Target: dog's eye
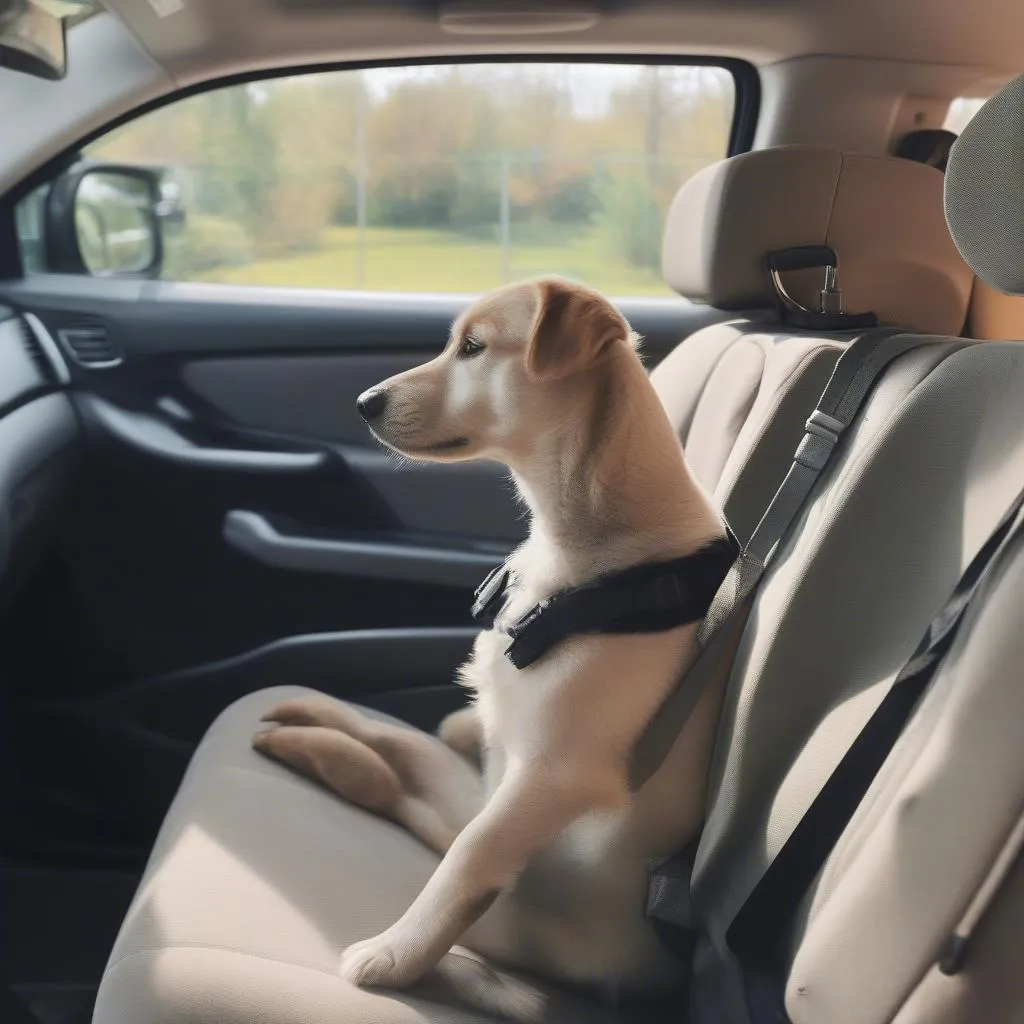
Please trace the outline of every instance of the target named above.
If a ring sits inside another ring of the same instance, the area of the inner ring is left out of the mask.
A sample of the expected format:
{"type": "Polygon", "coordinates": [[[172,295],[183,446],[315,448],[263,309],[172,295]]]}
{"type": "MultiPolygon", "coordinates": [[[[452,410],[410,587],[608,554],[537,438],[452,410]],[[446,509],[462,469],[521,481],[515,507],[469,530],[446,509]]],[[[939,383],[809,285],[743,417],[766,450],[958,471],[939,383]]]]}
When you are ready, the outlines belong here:
{"type": "Polygon", "coordinates": [[[471,335],[466,335],[460,345],[457,353],[460,358],[470,358],[478,354],[483,351],[485,347],[478,339],[471,335]]]}

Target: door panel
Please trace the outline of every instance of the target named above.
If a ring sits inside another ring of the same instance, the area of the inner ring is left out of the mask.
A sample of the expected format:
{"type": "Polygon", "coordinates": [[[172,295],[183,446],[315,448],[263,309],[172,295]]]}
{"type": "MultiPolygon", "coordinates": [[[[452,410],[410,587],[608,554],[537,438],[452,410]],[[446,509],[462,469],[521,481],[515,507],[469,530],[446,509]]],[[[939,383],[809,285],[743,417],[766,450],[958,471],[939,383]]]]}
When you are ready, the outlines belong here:
{"type": "MultiPolygon", "coordinates": [[[[86,319],[101,323],[124,362],[108,371],[81,370],[81,383],[111,401],[100,409],[103,426],[131,444],[126,408],[138,414],[134,426],[139,444],[156,458],[213,466],[231,461],[223,446],[207,453],[175,436],[183,431],[246,435],[246,447],[256,451],[235,461],[257,463],[267,450],[259,441],[273,439],[282,473],[290,463],[299,471],[312,443],[326,447],[376,495],[385,524],[412,531],[513,544],[523,537],[524,523],[500,468],[483,463],[458,467],[397,462],[372,441],[355,408],[355,397],[371,385],[434,356],[444,344],[451,322],[471,299],[467,297],[340,293],[165,283],[94,282],[91,294],[82,294],[81,279],[52,276],[33,277],[9,294],[24,307],[35,309],[58,336],[86,319]]],[[[687,334],[724,316],[721,312],[675,299],[624,300],[621,308],[644,339],[644,357],[652,367],[687,334]]]]}
{"type": "Polygon", "coordinates": [[[235,359],[210,359],[184,364],[181,377],[186,388],[234,423],[362,446],[367,444],[367,428],[356,408],[354,397],[387,377],[404,371],[422,362],[425,353],[388,354],[383,352],[363,355],[342,353],[330,355],[240,357],[235,359]]]}

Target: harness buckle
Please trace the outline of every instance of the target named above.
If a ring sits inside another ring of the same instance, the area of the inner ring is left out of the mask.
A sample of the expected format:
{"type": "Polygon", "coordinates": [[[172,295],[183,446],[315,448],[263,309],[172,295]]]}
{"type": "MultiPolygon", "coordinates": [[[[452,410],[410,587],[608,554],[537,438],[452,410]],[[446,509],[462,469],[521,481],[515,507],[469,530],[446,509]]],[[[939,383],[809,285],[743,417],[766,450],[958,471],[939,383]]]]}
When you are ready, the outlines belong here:
{"type": "Polygon", "coordinates": [[[534,606],[514,623],[506,627],[505,631],[511,640],[505,652],[506,657],[518,669],[522,669],[531,664],[544,653],[548,646],[548,630],[541,617],[551,604],[551,599],[545,599],[534,606]]]}
{"type": "Polygon", "coordinates": [[[522,633],[535,622],[550,605],[550,599],[545,599],[535,605],[514,623],[508,626],[506,630],[507,634],[514,640],[519,638],[522,633]]]}
{"type": "Polygon", "coordinates": [[[503,603],[509,580],[510,570],[502,563],[491,571],[475,592],[471,615],[474,621],[483,624],[488,628],[492,627],[497,616],[498,603],[503,603]]]}

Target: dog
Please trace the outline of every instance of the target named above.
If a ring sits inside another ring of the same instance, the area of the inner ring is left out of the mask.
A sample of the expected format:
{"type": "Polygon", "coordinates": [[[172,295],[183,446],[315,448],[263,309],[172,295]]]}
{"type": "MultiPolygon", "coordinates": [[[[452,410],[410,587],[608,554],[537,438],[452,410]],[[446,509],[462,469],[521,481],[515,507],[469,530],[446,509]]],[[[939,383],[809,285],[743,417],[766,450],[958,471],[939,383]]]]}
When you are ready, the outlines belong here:
{"type": "Polygon", "coordinates": [[[443,722],[438,736],[379,721],[325,697],[286,701],[263,717],[272,726],[253,737],[255,749],[317,779],[349,801],[400,823],[444,858],[409,910],[387,930],[343,951],[340,975],[358,986],[407,987],[433,969],[456,942],[502,964],[577,985],[654,992],[671,989],[681,967],[644,920],[647,863],[686,846],[703,823],[706,779],[724,680],[709,687],[662,766],[635,794],[626,781],[630,754],[645,725],[694,659],[697,622],[641,634],[583,634],[566,637],[535,663],[520,670],[507,660],[505,626],[551,595],[639,564],[677,559],[723,541],[723,517],[687,469],[681,446],[637,353],[639,340],[617,309],[595,290],[547,276],[503,287],[479,299],[454,322],[447,345],[436,359],[382,382],[359,398],[359,408],[376,438],[405,458],[453,462],[488,458],[505,464],[530,515],[529,538],[508,558],[512,584],[494,626],[480,633],[458,679],[473,695],[472,705],[443,722]]]}

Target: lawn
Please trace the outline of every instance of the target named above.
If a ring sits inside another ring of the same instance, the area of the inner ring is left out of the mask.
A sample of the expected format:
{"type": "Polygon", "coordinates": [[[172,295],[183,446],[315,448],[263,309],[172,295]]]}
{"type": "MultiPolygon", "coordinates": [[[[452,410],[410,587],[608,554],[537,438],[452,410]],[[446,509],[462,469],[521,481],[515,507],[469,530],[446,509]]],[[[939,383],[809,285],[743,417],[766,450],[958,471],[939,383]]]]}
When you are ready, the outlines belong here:
{"type": "Polygon", "coordinates": [[[473,240],[454,233],[434,230],[371,228],[366,231],[362,275],[359,271],[358,237],[356,228],[337,227],[324,230],[322,246],[315,251],[209,271],[202,275],[202,280],[251,285],[423,292],[482,292],[508,281],[543,273],[556,273],[585,282],[611,295],[667,295],[671,294],[654,270],[632,267],[608,248],[606,241],[596,234],[578,235],[560,244],[511,245],[504,262],[499,244],[473,240]]]}

